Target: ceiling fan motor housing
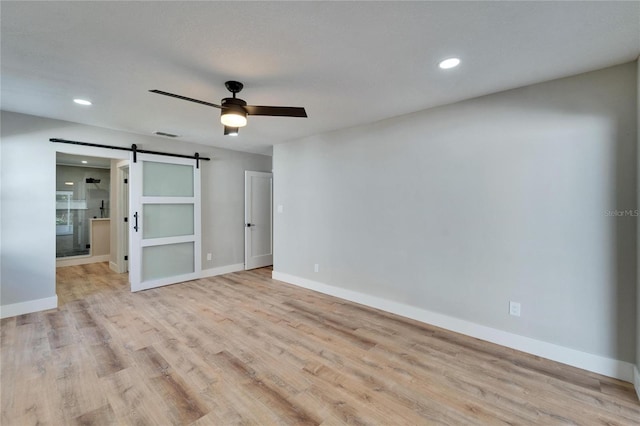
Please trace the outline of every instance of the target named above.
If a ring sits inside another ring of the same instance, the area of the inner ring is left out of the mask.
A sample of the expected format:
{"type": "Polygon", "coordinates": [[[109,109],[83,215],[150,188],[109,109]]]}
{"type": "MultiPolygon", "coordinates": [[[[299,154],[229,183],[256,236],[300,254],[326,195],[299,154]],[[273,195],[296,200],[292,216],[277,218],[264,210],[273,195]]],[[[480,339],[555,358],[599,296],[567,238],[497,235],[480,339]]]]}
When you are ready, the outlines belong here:
{"type": "Polygon", "coordinates": [[[221,102],[222,107],[225,108],[231,108],[235,106],[240,106],[243,110],[245,109],[241,107],[243,107],[247,105],[246,101],[243,100],[238,98],[223,98],[221,102]]]}
{"type": "Polygon", "coordinates": [[[221,102],[222,109],[221,112],[222,115],[227,114],[231,112],[244,115],[246,118],[247,112],[244,106],[248,105],[244,100],[237,98],[223,98],[221,102]]]}

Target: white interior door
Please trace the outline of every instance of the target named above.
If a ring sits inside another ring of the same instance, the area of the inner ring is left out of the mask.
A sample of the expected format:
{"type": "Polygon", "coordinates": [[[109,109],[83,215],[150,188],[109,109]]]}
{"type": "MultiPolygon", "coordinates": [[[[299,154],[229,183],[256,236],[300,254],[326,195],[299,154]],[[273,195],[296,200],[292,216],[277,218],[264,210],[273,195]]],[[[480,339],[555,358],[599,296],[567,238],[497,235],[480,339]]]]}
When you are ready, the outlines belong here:
{"type": "Polygon", "coordinates": [[[268,266],[273,264],[272,217],[272,173],[245,171],[245,270],[268,266]]]}
{"type": "Polygon", "coordinates": [[[200,171],[196,166],[196,160],[146,154],[137,154],[137,162],[130,161],[130,238],[129,263],[131,290],[137,291],[190,280],[199,278],[201,270],[200,171]]]}

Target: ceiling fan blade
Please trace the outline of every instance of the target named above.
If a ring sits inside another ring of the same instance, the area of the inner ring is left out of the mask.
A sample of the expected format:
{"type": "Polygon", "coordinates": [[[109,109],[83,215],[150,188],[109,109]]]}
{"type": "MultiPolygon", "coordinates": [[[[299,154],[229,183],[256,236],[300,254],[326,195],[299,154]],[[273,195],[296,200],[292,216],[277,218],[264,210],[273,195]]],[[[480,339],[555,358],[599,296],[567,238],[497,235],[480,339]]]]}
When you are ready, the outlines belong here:
{"type": "Polygon", "coordinates": [[[155,89],[151,90],[149,90],[150,92],[175,98],[188,101],[205,105],[217,108],[223,108],[219,105],[215,104],[183,96],[163,91],[155,89]]]}
{"type": "Polygon", "coordinates": [[[302,107],[291,107],[269,106],[261,106],[247,105],[243,107],[250,115],[275,116],[300,117],[306,118],[307,116],[305,109],[302,107]]]}

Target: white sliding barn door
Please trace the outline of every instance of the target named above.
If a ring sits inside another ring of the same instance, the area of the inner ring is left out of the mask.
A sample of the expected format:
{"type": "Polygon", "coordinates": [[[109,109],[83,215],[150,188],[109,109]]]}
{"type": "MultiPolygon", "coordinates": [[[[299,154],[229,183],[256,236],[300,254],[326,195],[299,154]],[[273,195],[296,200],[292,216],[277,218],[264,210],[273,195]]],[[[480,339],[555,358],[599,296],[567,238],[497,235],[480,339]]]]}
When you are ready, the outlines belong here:
{"type": "Polygon", "coordinates": [[[249,171],[245,171],[245,270],[268,266],[273,264],[272,219],[272,173],[249,171]]]}
{"type": "Polygon", "coordinates": [[[201,270],[201,227],[200,170],[196,166],[196,160],[138,153],[136,162],[130,161],[130,240],[129,263],[131,290],[137,291],[190,280],[199,278],[201,270]]]}

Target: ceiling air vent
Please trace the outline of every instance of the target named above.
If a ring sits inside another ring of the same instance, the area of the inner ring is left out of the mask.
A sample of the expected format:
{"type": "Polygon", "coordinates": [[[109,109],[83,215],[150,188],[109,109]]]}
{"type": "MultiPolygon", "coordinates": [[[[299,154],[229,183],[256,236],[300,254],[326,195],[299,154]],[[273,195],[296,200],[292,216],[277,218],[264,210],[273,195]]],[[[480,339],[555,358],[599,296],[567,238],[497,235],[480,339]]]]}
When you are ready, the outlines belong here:
{"type": "Polygon", "coordinates": [[[160,131],[155,131],[154,134],[161,136],[169,137],[171,138],[175,138],[179,136],[179,135],[169,133],[160,131]]]}

